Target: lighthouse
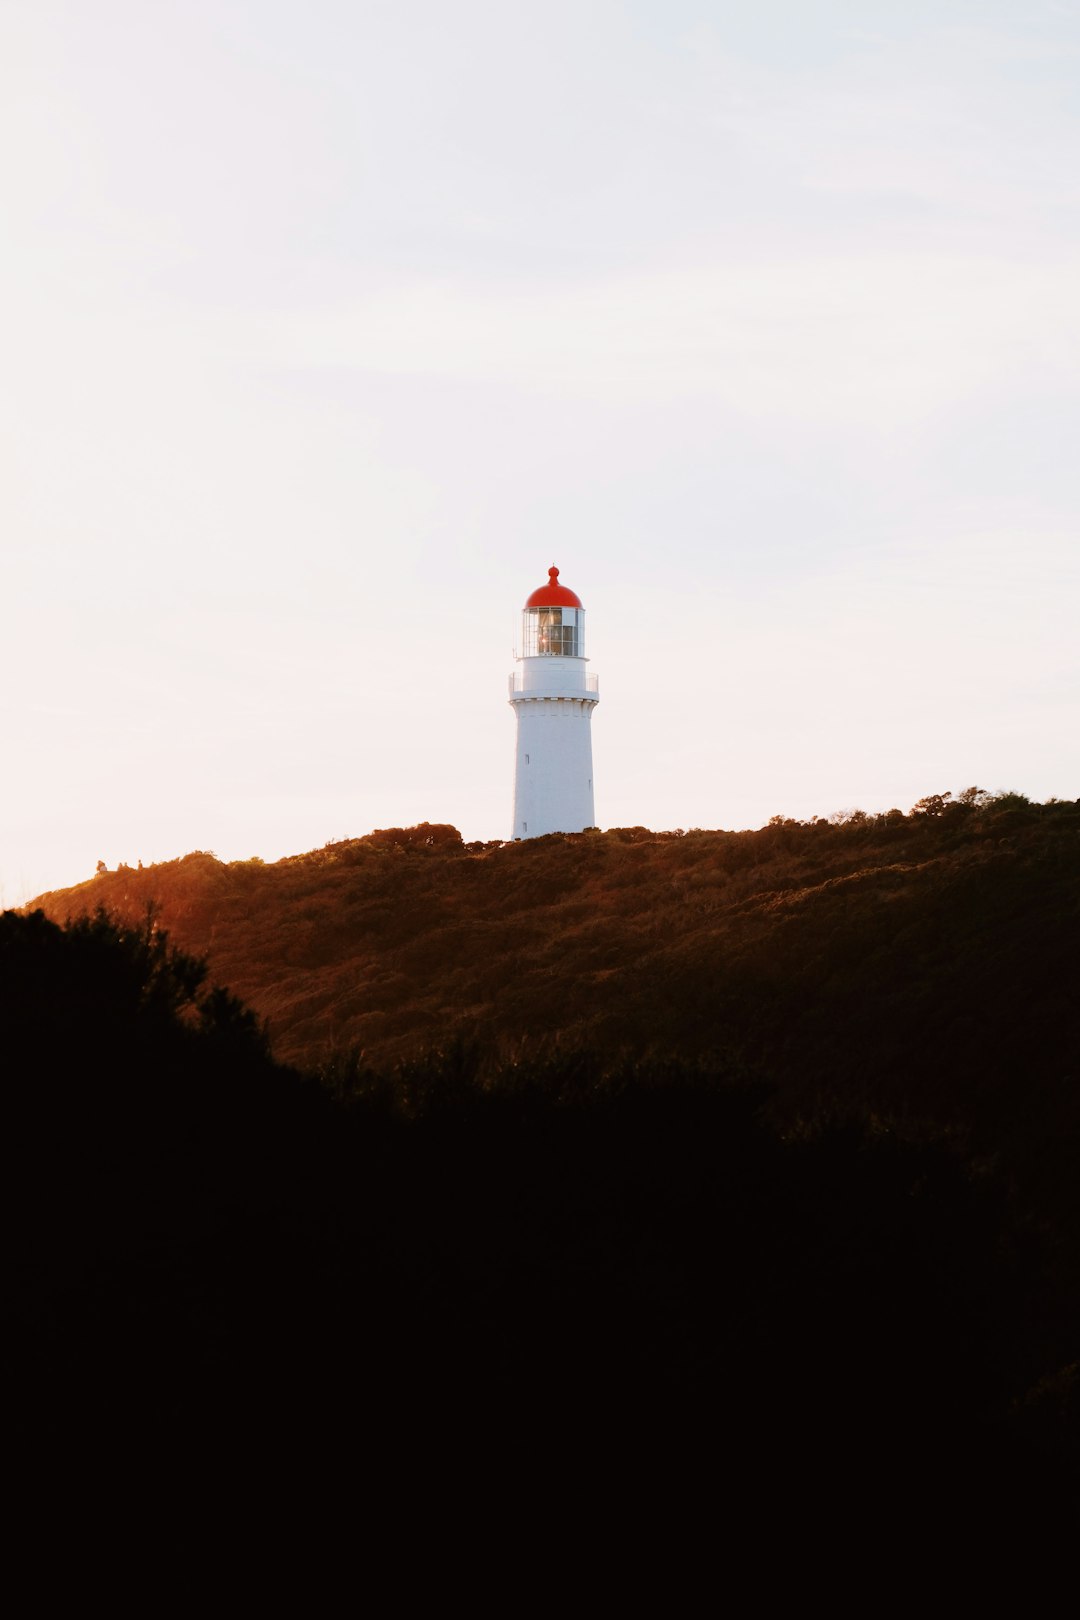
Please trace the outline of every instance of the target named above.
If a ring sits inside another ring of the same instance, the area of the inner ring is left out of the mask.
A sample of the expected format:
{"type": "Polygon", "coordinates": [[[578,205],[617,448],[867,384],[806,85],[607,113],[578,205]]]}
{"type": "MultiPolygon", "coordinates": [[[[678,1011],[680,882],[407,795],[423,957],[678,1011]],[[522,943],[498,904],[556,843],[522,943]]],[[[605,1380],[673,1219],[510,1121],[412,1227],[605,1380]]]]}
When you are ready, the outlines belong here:
{"type": "Polygon", "coordinates": [[[559,568],[552,566],[547,583],[530,594],[523,609],[521,637],[515,672],[509,678],[509,700],[516,716],[517,739],[512,839],[524,839],[554,832],[578,832],[595,824],[590,717],[599,699],[597,676],[588,674],[584,637],[584,609],[578,595],[559,583],[559,568]]]}

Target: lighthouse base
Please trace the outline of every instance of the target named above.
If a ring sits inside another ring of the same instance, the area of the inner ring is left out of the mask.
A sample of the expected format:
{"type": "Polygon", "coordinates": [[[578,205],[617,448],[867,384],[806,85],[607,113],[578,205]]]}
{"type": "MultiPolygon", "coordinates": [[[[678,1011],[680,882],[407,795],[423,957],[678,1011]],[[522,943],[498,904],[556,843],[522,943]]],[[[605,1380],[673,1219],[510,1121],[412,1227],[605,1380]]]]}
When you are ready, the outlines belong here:
{"type": "Polygon", "coordinates": [[[512,839],[530,838],[554,832],[578,832],[595,825],[591,736],[591,716],[597,700],[591,697],[549,696],[520,696],[510,700],[517,719],[517,745],[512,839]]]}

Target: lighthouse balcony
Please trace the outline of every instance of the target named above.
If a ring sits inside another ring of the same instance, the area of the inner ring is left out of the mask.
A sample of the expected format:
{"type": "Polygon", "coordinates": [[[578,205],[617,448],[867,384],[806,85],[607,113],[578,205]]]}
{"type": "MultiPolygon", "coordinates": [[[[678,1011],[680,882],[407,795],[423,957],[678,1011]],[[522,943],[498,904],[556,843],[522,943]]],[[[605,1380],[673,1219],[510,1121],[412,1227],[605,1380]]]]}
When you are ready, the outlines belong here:
{"type": "Polygon", "coordinates": [[[563,669],[557,671],[553,669],[550,661],[546,660],[547,668],[542,671],[530,670],[511,673],[509,680],[509,697],[536,697],[599,698],[599,678],[595,675],[563,669]]]}

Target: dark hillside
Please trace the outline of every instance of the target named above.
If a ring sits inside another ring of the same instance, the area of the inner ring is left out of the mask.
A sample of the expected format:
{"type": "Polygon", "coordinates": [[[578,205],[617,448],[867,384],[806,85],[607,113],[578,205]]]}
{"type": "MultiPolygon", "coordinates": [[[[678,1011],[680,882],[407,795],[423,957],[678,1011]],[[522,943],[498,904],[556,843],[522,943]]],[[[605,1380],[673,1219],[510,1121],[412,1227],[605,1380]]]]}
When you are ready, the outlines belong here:
{"type": "Polygon", "coordinates": [[[910,814],[852,815],[804,824],[778,818],[757,831],[660,833],[635,828],[495,845],[464,844],[451,826],[390,829],[275,863],[222,863],[206,852],[139,871],[124,867],[38,902],[58,921],[100,907],[135,922],[153,905],[181,948],[208,957],[212,974],[267,1021],[275,1055],[307,1069],[390,1071],[399,1063],[462,1040],[480,1061],[499,1062],[583,1049],[608,1068],[632,1054],[708,1063],[770,1085],[783,1119],[822,1108],[945,1128],[1016,1177],[1031,1208],[1051,1219],[1080,1275],[1080,805],[969,792],[924,799],[910,814]]]}
{"type": "Polygon", "coordinates": [[[587,1048],[610,1062],[629,1052],[710,1060],[780,1085],[788,1099],[930,1116],[951,1128],[987,1127],[991,1144],[1008,1139],[1011,1155],[1040,1161],[1042,1175],[1072,1174],[1067,1156],[1080,1151],[1080,804],[1029,805],[1016,794],[990,801],[972,791],[955,801],[934,795],[911,812],[800,824],[778,818],[759,831],[656,834],[637,828],[489,846],[464,845],[453,827],[396,828],[277,862],[222,863],[204,852],[140,871],[124,867],[36,902],[58,921],[103,907],[119,918],[138,921],[151,903],[180,947],[208,957],[212,973],[267,1021],[275,1054],[307,1069],[358,1051],[376,1071],[462,1038],[482,1054],[516,1056],[560,1048],[587,1048]]]}
{"type": "Polygon", "coordinates": [[[956,804],[931,813],[769,825],[755,832],[655,834],[639,828],[483,846],[464,845],[453,827],[393,829],[280,861],[221,863],[205,852],[138,871],[126,867],[33,902],[56,920],[104,909],[131,922],[156,905],[161,923],[182,948],[208,957],[212,973],[266,1020],[276,1055],[309,1068],[357,1046],[378,1069],[461,1036],[501,1050],[560,1042],[603,1050],[716,1055],[796,1069],[816,1085],[834,1076],[847,1094],[871,1042],[876,1072],[918,1086],[928,1056],[971,1078],[1035,1057],[1061,1074],[1076,1066],[1074,999],[1080,907],[1080,805],[956,804]]]}
{"type": "Polygon", "coordinates": [[[376,1540],[445,1579],[432,1545],[459,1537],[490,1565],[505,1527],[539,1550],[580,1520],[598,1560],[639,1532],[627,1577],[666,1532],[676,1537],[680,1569],[699,1552],[714,1570],[717,1534],[769,1548],[783,1562],[802,1533],[851,1571],[892,1547],[905,1564],[945,1548],[980,1570],[997,1561],[996,1537],[1052,1543],[1067,1532],[1074,1496],[1066,1403],[1077,1320],[999,1179],[938,1140],[816,1119],[798,1136],[780,1134],[763,1114],[761,1090],[674,1062],[625,1064],[614,1073],[579,1052],[477,1074],[465,1056],[432,1058],[338,1098],[271,1061],[254,1021],[151,925],[119,929],[100,916],[61,929],[41,916],[0,915],[0,1027],[3,1031],[0,1341],[4,1364],[6,1462],[17,1481],[31,1462],[54,1480],[78,1464],[95,1481],[123,1476],[161,1512],[161,1483],[186,1497],[183,1535],[195,1536],[206,1495],[220,1479],[238,1513],[251,1478],[271,1477],[290,1513],[320,1482],[337,1494],[369,1564],[376,1540]]]}

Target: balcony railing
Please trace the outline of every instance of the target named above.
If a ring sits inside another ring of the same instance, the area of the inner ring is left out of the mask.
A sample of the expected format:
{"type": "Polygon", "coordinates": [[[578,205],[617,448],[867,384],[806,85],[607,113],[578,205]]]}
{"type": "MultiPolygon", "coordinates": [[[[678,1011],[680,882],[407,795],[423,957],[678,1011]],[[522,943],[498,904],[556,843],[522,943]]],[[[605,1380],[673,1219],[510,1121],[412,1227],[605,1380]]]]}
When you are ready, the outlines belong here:
{"type": "MultiPolygon", "coordinates": [[[[561,696],[572,697],[582,695],[599,695],[599,676],[587,673],[582,679],[572,685],[548,683],[534,684],[529,690],[533,691],[539,696],[561,696]]],[[[522,672],[513,672],[509,677],[509,691],[511,696],[525,693],[526,689],[522,672]]]]}

